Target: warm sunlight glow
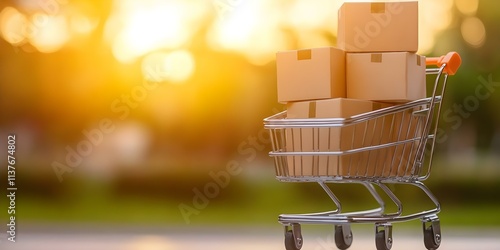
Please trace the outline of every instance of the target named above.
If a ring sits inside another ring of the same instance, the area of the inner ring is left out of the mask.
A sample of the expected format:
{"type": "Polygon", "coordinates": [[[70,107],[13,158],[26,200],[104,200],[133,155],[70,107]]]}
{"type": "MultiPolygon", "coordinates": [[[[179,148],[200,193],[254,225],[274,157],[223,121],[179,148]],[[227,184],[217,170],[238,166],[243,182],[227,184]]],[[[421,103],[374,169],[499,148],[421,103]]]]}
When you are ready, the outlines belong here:
{"type": "Polygon", "coordinates": [[[60,49],[69,39],[68,29],[66,19],[64,16],[59,16],[49,15],[42,13],[34,13],[29,19],[14,8],[10,7],[5,7],[0,14],[0,28],[2,36],[6,41],[15,46],[19,46],[22,45],[28,41],[39,51],[45,53],[51,53],[60,49]]]}
{"type": "Polygon", "coordinates": [[[295,34],[297,37],[297,47],[300,48],[314,47],[331,46],[332,44],[331,37],[336,36],[338,22],[337,17],[337,13],[343,2],[339,1],[320,0],[317,4],[310,4],[310,1],[304,0],[299,0],[291,4],[290,4],[283,21],[286,25],[286,27],[295,30],[295,34]]]}
{"type": "Polygon", "coordinates": [[[214,24],[207,38],[209,43],[213,48],[237,51],[245,55],[249,61],[260,66],[273,60],[276,51],[287,47],[283,32],[279,28],[283,18],[282,13],[279,9],[280,5],[272,1],[254,0],[256,1],[244,1],[240,4],[233,7],[224,13],[224,18],[220,18],[214,24]]]}
{"type": "MultiPolygon", "coordinates": [[[[122,63],[132,63],[144,56],[161,51],[167,51],[183,49],[190,45],[196,34],[200,34],[200,29],[207,28],[206,41],[212,49],[240,53],[251,63],[257,65],[264,65],[273,61],[276,51],[325,46],[335,46],[335,38],[337,31],[337,12],[343,2],[359,1],[366,2],[366,0],[344,0],[340,1],[318,0],[313,4],[306,0],[280,1],[254,0],[250,1],[238,0],[225,1],[221,0],[201,2],[197,0],[115,0],[109,17],[105,20],[93,19],[78,12],[63,17],[62,14],[40,12],[26,16],[13,7],[5,7],[0,14],[0,30],[2,38],[16,47],[30,41],[39,51],[48,53],[56,51],[69,41],[70,36],[88,35],[96,29],[100,21],[104,22],[104,36],[115,58],[122,63]]],[[[478,9],[478,0],[419,0],[419,54],[429,53],[435,44],[437,34],[451,25],[454,5],[462,14],[473,17],[478,9]]],[[[479,46],[485,38],[484,25],[475,18],[465,21],[461,29],[465,40],[472,46],[479,46]],[[471,31],[471,26],[479,29],[471,31]]],[[[373,0],[374,2],[385,1],[392,2],[396,0],[373,0]]]]}
{"type": "Polygon", "coordinates": [[[334,21],[337,11],[341,7],[341,2],[337,1],[325,0],[319,0],[314,2],[314,4],[311,4],[311,1],[305,0],[299,0],[294,3],[291,7],[287,14],[288,15],[287,19],[290,23],[293,26],[300,29],[316,29],[323,26],[324,27],[330,29],[337,25],[334,21]]]}
{"type": "Polygon", "coordinates": [[[422,54],[426,54],[430,52],[436,42],[435,38],[438,33],[447,28],[451,24],[452,20],[452,14],[453,0],[442,0],[438,1],[432,0],[420,0],[419,3],[419,48],[418,53],[422,54]]]}
{"type": "Polygon", "coordinates": [[[83,34],[83,35],[91,33],[96,27],[98,23],[98,21],[97,20],[93,20],[83,15],[72,15],[70,18],[69,24],[72,31],[73,32],[79,34],[83,34]]]}
{"type": "Polygon", "coordinates": [[[214,28],[210,37],[209,35],[209,40],[214,43],[215,46],[221,47],[227,49],[239,50],[241,51],[245,49],[257,27],[259,22],[258,18],[254,18],[257,10],[259,0],[251,3],[247,2],[244,7],[239,6],[235,7],[230,11],[224,13],[224,17],[219,18],[214,24],[214,28]]]}
{"type": "Polygon", "coordinates": [[[197,4],[192,1],[163,1],[155,0],[139,1],[126,0],[115,2],[115,10],[107,23],[106,34],[112,45],[113,53],[118,60],[124,63],[129,63],[134,61],[135,59],[148,53],[160,49],[169,49],[178,48],[187,43],[197,29],[199,22],[204,16],[204,8],[205,4],[197,4]]]}
{"type": "Polygon", "coordinates": [[[465,15],[469,15],[472,16],[476,14],[478,8],[479,2],[479,0],[455,0],[455,4],[458,10],[465,15]]]}
{"type": "MultiPolygon", "coordinates": [[[[256,1],[242,1],[225,9],[223,17],[218,19],[213,25],[207,37],[209,44],[216,49],[235,51],[241,53],[253,64],[260,65],[271,62],[274,58],[277,51],[283,50],[324,46],[336,46],[335,41],[331,38],[337,35],[337,11],[344,1],[331,1],[321,0],[317,3],[311,5],[310,1],[302,0],[293,1],[288,4],[278,1],[254,0],[256,1]]],[[[435,44],[436,34],[449,27],[453,18],[452,14],[453,0],[420,0],[419,5],[419,49],[418,53],[423,54],[429,53],[435,44]]],[[[360,0],[357,2],[366,2],[366,0],[360,0]]]]}
{"type": "Polygon", "coordinates": [[[486,37],[486,32],[485,27],[483,23],[479,18],[474,17],[470,17],[466,19],[462,22],[461,28],[461,32],[464,39],[467,43],[473,47],[480,47],[484,44],[486,37]]]}
{"type": "Polygon", "coordinates": [[[165,53],[155,52],[145,57],[142,63],[142,70],[144,78],[149,81],[159,82],[163,81],[182,82],[188,79],[193,73],[195,68],[195,64],[193,56],[189,51],[183,50],[179,50],[169,53],[165,53]]]}
{"type": "Polygon", "coordinates": [[[30,39],[31,44],[37,48],[41,52],[46,53],[50,53],[54,52],[58,50],[67,42],[69,38],[68,27],[65,16],[54,16],[38,13],[32,16],[32,24],[39,23],[41,25],[33,25],[32,28],[35,32],[30,39]]]}
{"type": "Polygon", "coordinates": [[[0,29],[3,39],[13,45],[19,45],[23,44],[26,40],[26,29],[28,26],[28,21],[26,17],[16,9],[12,7],[5,7],[0,13],[0,29]]]}

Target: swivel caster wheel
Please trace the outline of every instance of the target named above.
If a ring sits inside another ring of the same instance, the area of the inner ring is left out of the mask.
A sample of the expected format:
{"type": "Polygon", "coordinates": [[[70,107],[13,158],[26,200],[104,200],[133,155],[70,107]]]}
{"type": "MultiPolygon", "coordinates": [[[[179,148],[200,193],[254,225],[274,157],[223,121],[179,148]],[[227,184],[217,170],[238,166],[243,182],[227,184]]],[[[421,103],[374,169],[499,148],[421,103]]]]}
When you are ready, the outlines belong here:
{"type": "Polygon", "coordinates": [[[349,224],[343,224],[341,225],[335,225],[335,242],[338,249],[343,250],[348,249],[351,245],[353,241],[353,236],[351,228],[349,224]]]}
{"type": "Polygon", "coordinates": [[[375,227],[376,231],[375,240],[377,250],[390,250],[392,247],[393,242],[392,233],[392,225],[390,224],[376,224],[375,227]]]}
{"type": "Polygon", "coordinates": [[[285,239],[284,241],[286,250],[300,250],[302,247],[303,243],[303,239],[301,233],[301,229],[300,224],[294,224],[296,223],[292,224],[291,225],[291,226],[285,226],[285,239]]]}
{"type": "Polygon", "coordinates": [[[423,225],[424,243],[425,247],[429,250],[436,250],[439,248],[441,241],[441,237],[440,222],[437,216],[429,218],[424,218],[422,221],[423,225]]]}

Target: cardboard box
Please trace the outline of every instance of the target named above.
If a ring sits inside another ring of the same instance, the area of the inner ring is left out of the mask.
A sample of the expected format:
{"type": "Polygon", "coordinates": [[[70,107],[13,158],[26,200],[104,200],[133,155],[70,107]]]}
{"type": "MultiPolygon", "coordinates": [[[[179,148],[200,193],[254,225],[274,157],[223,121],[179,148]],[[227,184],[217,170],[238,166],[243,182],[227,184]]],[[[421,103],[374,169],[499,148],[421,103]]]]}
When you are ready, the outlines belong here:
{"type": "Polygon", "coordinates": [[[338,47],[348,52],[394,52],[401,51],[416,52],[418,49],[418,4],[415,0],[414,2],[379,2],[375,3],[365,2],[347,2],[342,5],[338,13],[338,28],[337,43],[338,47]]]}
{"type": "Polygon", "coordinates": [[[316,100],[312,101],[292,102],[287,103],[287,118],[292,119],[299,118],[297,119],[306,118],[346,118],[385,107],[391,106],[387,103],[384,103],[361,100],[342,98],[333,98],[335,99],[316,100]]]}
{"type": "MultiPolygon", "coordinates": [[[[377,127],[379,131],[382,124],[373,124],[359,123],[343,127],[313,128],[291,128],[286,131],[286,150],[292,152],[342,151],[359,148],[373,141],[378,141],[373,138],[384,135],[378,134],[370,132],[377,127]]],[[[339,98],[324,100],[287,103],[287,118],[346,118],[378,109],[389,106],[391,104],[377,103],[369,101],[339,98]]],[[[357,170],[351,162],[355,162],[359,160],[360,153],[338,156],[288,156],[287,161],[289,171],[292,175],[307,176],[334,176],[338,175],[347,176],[352,176],[357,174],[357,170]]]]}
{"type": "MultiPolygon", "coordinates": [[[[400,113],[380,117],[363,122],[341,127],[288,128],[285,132],[286,152],[314,152],[343,151],[372,146],[381,145],[413,138],[420,135],[423,126],[421,118],[414,116],[411,109],[400,113]]],[[[413,161],[416,154],[418,142],[409,142],[379,149],[342,155],[318,155],[286,156],[287,171],[290,176],[332,176],[355,177],[378,177],[407,176],[412,174],[413,161]]],[[[287,118],[344,118],[382,108],[390,106],[390,104],[367,101],[338,98],[334,99],[304,102],[288,103],[287,118]]]]}
{"type": "MultiPolygon", "coordinates": [[[[415,173],[413,168],[419,140],[406,142],[396,145],[363,153],[363,155],[359,156],[367,167],[357,166],[359,170],[363,168],[364,172],[360,175],[371,177],[400,177],[409,176],[415,173]]],[[[412,115],[414,110],[408,110],[383,118],[377,119],[386,119],[382,133],[384,134],[382,143],[387,143],[400,142],[422,136],[425,117],[412,115]]]]}
{"type": "Polygon", "coordinates": [[[278,52],[276,56],[277,70],[278,102],[285,103],[291,101],[297,101],[323,99],[342,97],[346,97],[345,74],[345,52],[339,49],[332,47],[317,48],[278,52]]]}
{"type": "Polygon", "coordinates": [[[347,98],[389,102],[408,102],[426,97],[426,90],[425,57],[414,53],[404,52],[390,52],[386,53],[347,53],[346,58],[347,98]]]}

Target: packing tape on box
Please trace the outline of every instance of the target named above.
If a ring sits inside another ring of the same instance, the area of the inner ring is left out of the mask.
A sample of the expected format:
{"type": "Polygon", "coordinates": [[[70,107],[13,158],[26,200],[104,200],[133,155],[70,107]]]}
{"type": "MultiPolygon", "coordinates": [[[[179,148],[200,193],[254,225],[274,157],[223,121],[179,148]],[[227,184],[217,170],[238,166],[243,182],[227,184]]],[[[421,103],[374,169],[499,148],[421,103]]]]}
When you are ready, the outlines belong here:
{"type": "Polygon", "coordinates": [[[298,50],[297,53],[297,60],[307,60],[311,59],[311,49],[306,49],[304,50],[298,50]]]}
{"type": "Polygon", "coordinates": [[[371,62],[375,62],[380,63],[382,62],[382,54],[380,53],[372,53],[371,56],[371,62]]]}
{"type": "Polygon", "coordinates": [[[385,3],[371,3],[371,13],[383,13],[381,14],[385,13],[385,3]]]}
{"type": "Polygon", "coordinates": [[[309,108],[308,117],[311,118],[315,118],[316,116],[316,103],[315,101],[311,101],[310,103],[309,101],[309,108]]]}
{"type": "Polygon", "coordinates": [[[417,55],[417,65],[420,66],[421,66],[421,56],[417,55]]]}
{"type": "Polygon", "coordinates": [[[382,103],[380,103],[374,102],[372,106],[372,110],[377,110],[383,108],[383,107],[382,103]]]}

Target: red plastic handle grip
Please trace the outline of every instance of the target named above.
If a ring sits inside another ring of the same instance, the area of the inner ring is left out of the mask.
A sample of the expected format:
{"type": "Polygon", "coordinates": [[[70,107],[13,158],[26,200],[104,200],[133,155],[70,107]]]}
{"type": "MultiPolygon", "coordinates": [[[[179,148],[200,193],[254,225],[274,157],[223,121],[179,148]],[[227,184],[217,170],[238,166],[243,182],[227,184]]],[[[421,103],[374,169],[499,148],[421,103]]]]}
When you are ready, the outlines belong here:
{"type": "Polygon", "coordinates": [[[444,64],[446,64],[444,71],[446,73],[449,75],[454,75],[457,71],[460,66],[462,61],[460,55],[456,52],[449,52],[449,53],[443,56],[439,57],[430,57],[426,58],[426,65],[435,65],[439,67],[440,67],[444,64]]]}

